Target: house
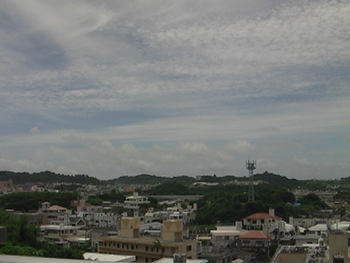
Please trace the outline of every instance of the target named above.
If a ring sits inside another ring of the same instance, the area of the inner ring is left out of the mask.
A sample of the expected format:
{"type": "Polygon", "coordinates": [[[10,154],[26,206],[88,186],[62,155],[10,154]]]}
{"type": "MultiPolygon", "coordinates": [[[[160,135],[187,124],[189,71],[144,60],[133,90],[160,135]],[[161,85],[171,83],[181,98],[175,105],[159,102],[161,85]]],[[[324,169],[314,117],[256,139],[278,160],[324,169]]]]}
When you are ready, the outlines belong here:
{"type": "Polygon", "coordinates": [[[274,215],[274,209],[269,209],[269,213],[258,213],[248,216],[243,219],[243,224],[245,229],[250,230],[263,230],[263,231],[271,233],[276,227],[276,222],[280,221],[282,219],[279,217],[274,215]]]}
{"type": "Polygon", "coordinates": [[[219,226],[215,227],[217,228],[216,230],[212,230],[210,231],[211,237],[211,242],[215,245],[219,245],[226,246],[230,244],[231,243],[235,243],[239,238],[241,236],[247,233],[248,231],[242,229],[242,222],[236,222],[235,226],[219,226]]]}
{"type": "Polygon", "coordinates": [[[303,235],[295,235],[294,238],[295,242],[295,246],[302,246],[308,244],[308,245],[312,244],[315,245],[319,244],[321,237],[317,235],[313,234],[307,234],[303,235]]]}
{"type": "Polygon", "coordinates": [[[328,228],[327,224],[316,224],[316,225],[309,228],[308,227],[308,231],[311,235],[312,234],[319,236],[326,237],[328,234],[328,228]]]}
{"type": "Polygon", "coordinates": [[[68,246],[68,239],[75,237],[73,238],[84,237],[85,239],[85,236],[79,235],[81,234],[77,231],[81,228],[73,226],[55,225],[43,225],[41,226],[40,227],[40,237],[39,239],[46,241],[50,243],[54,243],[59,245],[68,246]]]}
{"type": "Polygon", "coordinates": [[[140,237],[140,219],[138,218],[123,217],[121,220],[121,231],[119,236],[107,236],[99,238],[98,251],[100,253],[118,254],[129,255],[136,255],[136,262],[151,262],[166,257],[173,257],[174,254],[179,253],[184,253],[188,259],[197,259],[197,242],[194,240],[187,240],[183,238],[183,222],[180,220],[165,220],[162,225],[162,230],[161,237],[143,236],[140,237]]]}
{"type": "Polygon", "coordinates": [[[41,208],[39,209],[39,213],[42,214],[42,224],[45,225],[50,225],[56,222],[56,224],[64,223],[68,226],[68,222],[64,222],[64,220],[68,221],[67,217],[72,213],[67,208],[60,206],[56,205],[52,205],[48,202],[45,202],[41,203],[41,208]]]}
{"type": "Polygon", "coordinates": [[[240,237],[240,246],[244,248],[268,248],[270,245],[273,235],[262,231],[250,231],[245,234],[241,236],[240,237]]]}
{"type": "Polygon", "coordinates": [[[289,224],[304,228],[309,228],[315,225],[317,221],[315,218],[296,218],[290,217],[289,220],[289,224]]]}

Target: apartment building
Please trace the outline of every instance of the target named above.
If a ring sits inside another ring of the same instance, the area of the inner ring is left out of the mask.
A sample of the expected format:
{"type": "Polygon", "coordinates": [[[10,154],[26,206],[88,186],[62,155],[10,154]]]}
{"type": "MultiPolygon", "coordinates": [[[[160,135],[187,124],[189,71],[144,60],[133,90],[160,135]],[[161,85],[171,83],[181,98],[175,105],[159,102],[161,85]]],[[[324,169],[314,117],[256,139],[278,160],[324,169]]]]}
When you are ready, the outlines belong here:
{"type": "Polygon", "coordinates": [[[134,192],[132,196],[127,196],[124,202],[124,209],[130,212],[127,214],[131,214],[134,217],[139,217],[140,210],[140,206],[144,204],[148,204],[151,202],[147,199],[149,198],[144,196],[139,196],[137,192],[134,192]]]}
{"type": "Polygon", "coordinates": [[[187,240],[183,238],[183,221],[179,220],[165,220],[162,225],[162,232],[160,238],[149,236],[140,236],[140,218],[123,217],[121,221],[121,231],[119,236],[112,236],[102,237],[99,239],[98,252],[101,253],[119,254],[128,255],[136,255],[136,262],[152,262],[165,257],[173,257],[173,255],[178,253],[185,254],[188,259],[197,259],[197,242],[194,240],[187,240]]]}

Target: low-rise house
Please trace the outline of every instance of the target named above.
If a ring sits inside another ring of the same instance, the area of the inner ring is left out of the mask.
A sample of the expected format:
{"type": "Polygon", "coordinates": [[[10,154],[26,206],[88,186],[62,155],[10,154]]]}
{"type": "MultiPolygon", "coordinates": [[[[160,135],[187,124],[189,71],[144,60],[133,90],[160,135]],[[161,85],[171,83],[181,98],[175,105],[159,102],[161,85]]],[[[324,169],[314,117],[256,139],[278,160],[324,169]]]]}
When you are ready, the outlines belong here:
{"type": "Polygon", "coordinates": [[[56,222],[56,224],[60,224],[61,222],[67,225],[69,223],[68,222],[64,222],[65,219],[67,221],[67,216],[71,215],[71,211],[64,207],[56,205],[52,205],[48,202],[42,202],[40,210],[39,208],[39,213],[42,214],[42,224],[45,225],[50,225],[54,223],[52,222],[56,222]]]}
{"type": "Polygon", "coordinates": [[[242,222],[236,222],[236,226],[219,226],[215,227],[217,228],[216,230],[212,230],[210,231],[211,237],[211,242],[215,245],[220,245],[225,247],[230,244],[232,243],[236,243],[238,241],[239,237],[247,233],[248,231],[242,229],[242,222]]]}
{"type": "Polygon", "coordinates": [[[289,220],[289,224],[296,226],[301,227],[306,229],[311,227],[315,225],[317,221],[315,218],[296,218],[290,217],[289,220]]]}
{"type": "Polygon", "coordinates": [[[319,236],[326,237],[328,236],[328,228],[327,224],[316,224],[316,225],[309,228],[308,227],[308,231],[311,235],[312,234],[319,236]]]}
{"type": "Polygon", "coordinates": [[[300,247],[307,244],[308,245],[312,245],[310,244],[317,245],[322,240],[320,239],[324,240],[318,235],[312,234],[306,234],[304,235],[298,235],[294,236],[295,244],[295,246],[300,246],[300,247]]]}
{"type": "Polygon", "coordinates": [[[244,248],[268,248],[270,245],[273,238],[273,235],[262,231],[250,231],[245,234],[241,236],[240,237],[240,246],[244,248]]]}
{"type": "Polygon", "coordinates": [[[256,213],[252,215],[248,216],[243,219],[244,228],[248,230],[264,230],[262,231],[267,232],[271,233],[276,227],[276,222],[281,221],[281,217],[275,216],[274,211],[274,209],[269,209],[269,213],[256,213]]]}
{"type": "Polygon", "coordinates": [[[99,212],[101,213],[92,213],[90,218],[89,225],[89,226],[93,227],[104,228],[116,228],[119,222],[120,218],[117,214],[111,212],[109,213],[99,212]]]}
{"type": "Polygon", "coordinates": [[[50,243],[54,243],[60,245],[67,246],[68,244],[68,239],[74,237],[78,238],[79,237],[85,237],[84,235],[82,236],[79,232],[78,234],[79,227],[70,226],[58,225],[43,225],[41,226],[40,227],[40,240],[48,241],[50,243]]]}

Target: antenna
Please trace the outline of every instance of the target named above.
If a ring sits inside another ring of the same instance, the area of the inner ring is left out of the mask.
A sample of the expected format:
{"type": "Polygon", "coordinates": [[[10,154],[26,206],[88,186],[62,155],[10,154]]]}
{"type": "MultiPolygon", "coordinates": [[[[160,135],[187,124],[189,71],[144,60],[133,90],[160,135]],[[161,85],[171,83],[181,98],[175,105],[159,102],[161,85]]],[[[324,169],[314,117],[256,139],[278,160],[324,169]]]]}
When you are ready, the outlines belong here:
{"type": "Polygon", "coordinates": [[[246,168],[249,172],[249,188],[248,197],[248,201],[253,201],[255,200],[254,185],[254,176],[253,172],[256,168],[256,161],[252,161],[248,160],[247,162],[246,160],[246,168]]]}

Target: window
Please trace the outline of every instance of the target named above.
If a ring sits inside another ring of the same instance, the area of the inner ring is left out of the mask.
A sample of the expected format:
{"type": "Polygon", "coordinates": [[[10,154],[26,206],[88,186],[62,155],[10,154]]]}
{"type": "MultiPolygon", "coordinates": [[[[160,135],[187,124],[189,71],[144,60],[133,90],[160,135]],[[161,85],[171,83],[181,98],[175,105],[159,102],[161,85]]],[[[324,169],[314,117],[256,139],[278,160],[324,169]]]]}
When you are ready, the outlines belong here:
{"type": "Polygon", "coordinates": [[[187,251],[191,251],[192,250],[192,246],[190,245],[188,246],[187,247],[187,251]]]}

